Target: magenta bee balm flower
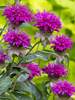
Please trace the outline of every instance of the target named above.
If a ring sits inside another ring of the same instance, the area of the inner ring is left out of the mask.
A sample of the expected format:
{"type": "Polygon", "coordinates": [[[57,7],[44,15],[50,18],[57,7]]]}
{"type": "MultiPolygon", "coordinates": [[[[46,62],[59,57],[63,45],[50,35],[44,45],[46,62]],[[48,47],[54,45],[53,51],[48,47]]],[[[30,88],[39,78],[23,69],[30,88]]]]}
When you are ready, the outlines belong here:
{"type": "Polygon", "coordinates": [[[58,31],[57,32],[62,28],[61,22],[59,17],[52,13],[50,13],[45,11],[43,12],[39,12],[35,15],[35,19],[36,21],[35,26],[38,27],[41,31],[51,33],[54,31],[58,31]]]}
{"type": "Polygon", "coordinates": [[[7,55],[5,54],[1,51],[0,52],[0,64],[3,64],[7,58],[7,55]]]}
{"type": "Polygon", "coordinates": [[[41,70],[38,65],[39,64],[34,63],[31,63],[27,64],[23,64],[21,65],[27,67],[30,72],[29,79],[32,79],[33,77],[41,75],[41,70]]]}
{"type": "Polygon", "coordinates": [[[68,36],[62,35],[60,36],[56,36],[56,38],[55,39],[51,41],[52,45],[52,47],[55,51],[60,52],[62,52],[68,49],[71,49],[72,47],[72,41],[68,36]]]}
{"type": "Polygon", "coordinates": [[[65,80],[66,81],[59,80],[59,81],[55,83],[51,83],[51,89],[53,92],[55,94],[61,97],[64,97],[62,96],[66,97],[65,96],[68,97],[72,96],[75,92],[75,86],[74,86],[70,83],[65,80]]]}
{"type": "Polygon", "coordinates": [[[49,77],[53,79],[53,78],[56,79],[57,79],[66,75],[67,75],[67,71],[68,72],[66,68],[65,69],[64,65],[60,64],[55,64],[51,63],[53,64],[48,64],[48,66],[44,68],[43,67],[43,72],[47,73],[49,77]]]}
{"type": "Polygon", "coordinates": [[[3,15],[9,20],[11,24],[18,25],[19,25],[24,22],[28,22],[32,21],[32,14],[30,10],[25,6],[17,4],[18,5],[7,6],[4,10],[4,14],[3,15]]]}
{"type": "Polygon", "coordinates": [[[28,35],[23,32],[18,33],[20,32],[17,33],[16,31],[8,31],[7,34],[4,35],[4,38],[5,42],[6,42],[12,46],[17,47],[21,47],[28,48],[26,47],[30,46],[30,40],[28,36],[28,35]]]}

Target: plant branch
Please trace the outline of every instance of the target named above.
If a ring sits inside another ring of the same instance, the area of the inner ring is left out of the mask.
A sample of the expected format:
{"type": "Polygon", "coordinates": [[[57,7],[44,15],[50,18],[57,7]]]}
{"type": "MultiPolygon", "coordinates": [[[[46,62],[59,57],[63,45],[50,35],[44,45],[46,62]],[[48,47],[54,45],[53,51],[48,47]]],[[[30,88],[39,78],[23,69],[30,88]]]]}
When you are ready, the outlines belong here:
{"type": "Polygon", "coordinates": [[[19,4],[20,0],[15,0],[15,4],[19,4]]]}
{"type": "Polygon", "coordinates": [[[18,74],[17,74],[15,79],[13,83],[13,86],[11,91],[14,91],[16,86],[17,79],[22,73],[22,72],[18,74]]]}
{"type": "MultiPolygon", "coordinates": [[[[41,39],[40,41],[36,42],[32,47],[26,54],[25,56],[26,56],[32,51],[34,47],[40,43],[41,43],[41,39]]],[[[23,57],[22,57],[18,64],[16,65],[19,65],[23,59],[23,57]]]]}
{"type": "Polygon", "coordinates": [[[35,43],[32,47],[27,53],[26,56],[32,51],[34,47],[40,43],[42,42],[40,41],[39,41],[35,43]]]}
{"type": "Polygon", "coordinates": [[[1,30],[0,32],[0,36],[2,34],[4,30],[7,25],[6,23],[1,30]]]}

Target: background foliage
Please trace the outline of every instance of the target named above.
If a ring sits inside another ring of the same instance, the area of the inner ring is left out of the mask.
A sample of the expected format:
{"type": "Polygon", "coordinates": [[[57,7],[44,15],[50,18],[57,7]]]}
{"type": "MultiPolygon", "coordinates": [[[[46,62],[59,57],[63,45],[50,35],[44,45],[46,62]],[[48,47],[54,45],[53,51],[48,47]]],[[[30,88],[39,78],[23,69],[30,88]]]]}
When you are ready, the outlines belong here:
{"type": "MultiPolygon", "coordinates": [[[[61,19],[63,23],[63,27],[65,27],[59,32],[61,33],[59,34],[64,33],[71,37],[73,41],[73,47],[71,51],[70,52],[70,57],[69,66],[70,72],[68,80],[74,83],[75,85],[75,0],[21,0],[21,3],[24,4],[26,4],[35,14],[38,11],[42,11],[44,10],[56,13],[59,17],[60,16],[61,19]]],[[[3,8],[7,5],[15,3],[14,2],[14,0],[0,0],[0,34],[2,34],[2,32],[3,30],[2,30],[5,26],[6,25],[6,21],[4,17],[2,15],[3,8]]],[[[33,36],[35,33],[36,29],[30,25],[29,24],[25,24],[20,27],[23,31],[24,31],[28,33],[33,37],[33,36]]],[[[40,62],[42,62],[40,66],[42,67],[43,66],[47,64],[47,61],[40,60],[42,61],[40,62]]],[[[9,77],[7,77],[5,81],[9,81],[9,77]]],[[[40,50],[42,48],[41,45],[40,45],[38,49],[40,50]]],[[[34,38],[32,38],[32,43],[34,42],[34,38]]],[[[6,84],[7,86],[11,84],[11,82],[8,83],[10,84],[6,84]]],[[[13,95],[11,94],[9,95],[12,95],[12,98],[14,98],[13,95]]],[[[5,33],[6,30],[4,30],[4,33],[5,33]]],[[[33,80],[36,82],[36,79],[33,80]]],[[[17,100],[16,98],[13,100],[17,100]]],[[[33,49],[35,50],[38,48],[33,49]]],[[[38,61],[39,62],[37,59],[36,62],[38,61]]],[[[1,46],[1,41],[0,44],[1,46]]],[[[1,40],[1,36],[0,38],[1,40]]]]}

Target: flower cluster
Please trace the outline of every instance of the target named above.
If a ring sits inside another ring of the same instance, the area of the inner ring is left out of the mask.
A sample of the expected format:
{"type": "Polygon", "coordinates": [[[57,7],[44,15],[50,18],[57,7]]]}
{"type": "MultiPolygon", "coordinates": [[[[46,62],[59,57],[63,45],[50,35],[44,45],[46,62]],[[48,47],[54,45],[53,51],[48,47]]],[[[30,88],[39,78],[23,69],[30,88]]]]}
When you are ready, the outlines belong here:
{"type": "Polygon", "coordinates": [[[5,54],[1,51],[0,52],[0,64],[3,64],[7,58],[7,55],[5,54]]]}
{"type": "Polygon", "coordinates": [[[30,72],[29,79],[32,79],[33,77],[41,75],[41,70],[38,65],[39,64],[33,63],[29,63],[27,64],[23,64],[21,65],[27,67],[30,72]]]}
{"type": "Polygon", "coordinates": [[[66,81],[59,80],[59,81],[55,83],[51,83],[51,88],[54,94],[56,94],[61,97],[62,96],[70,97],[71,96],[75,93],[75,86],[74,86],[70,83],[66,81]]]}
{"type": "Polygon", "coordinates": [[[58,31],[57,32],[62,28],[62,25],[59,17],[52,13],[50,13],[45,11],[43,12],[38,12],[35,16],[35,21],[36,19],[35,26],[38,27],[41,31],[51,33],[54,31],[58,31]]]}
{"type": "Polygon", "coordinates": [[[44,68],[43,67],[43,72],[47,73],[49,77],[53,78],[56,79],[54,78],[59,78],[68,74],[66,73],[68,72],[66,68],[65,69],[64,65],[60,64],[55,64],[51,63],[53,64],[48,64],[48,66],[44,68]]]}
{"type": "Polygon", "coordinates": [[[7,34],[4,35],[4,38],[5,42],[9,43],[11,46],[17,47],[21,47],[28,48],[26,47],[30,46],[30,40],[28,36],[28,35],[23,32],[19,33],[18,31],[18,33],[15,31],[8,31],[7,34]]]}
{"type": "Polygon", "coordinates": [[[52,45],[52,47],[55,51],[60,52],[64,52],[66,50],[71,48],[72,46],[72,41],[68,36],[62,35],[60,36],[56,36],[56,38],[55,39],[51,41],[52,45]]]}
{"type": "Polygon", "coordinates": [[[30,22],[32,19],[32,14],[30,10],[25,6],[17,4],[16,5],[8,6],[4,9],[4,14],[2,15],[6,16],[6,17],[10,22],[10,23],[15,25],[19,25],[24,22],[30,22]]]}
{"type": "MultiPolygon", "coordinates": [[[[42,44],[45,46],[50,43],[51,44],[51,48],[57,52],[55,53],[58,53],[58,57],[57,55],[56,58],[56,63],[51,63],[47,66],[41,70],[38,64],[37,63],[33,63],[29,62],[29,63],[22,64],[22,62],[19,62],[18,65],[22,65],[22,67],[26,67],[28,70],[29,77],[28,79],[30,80],[34,78],[36,76],[40,76],[41,74],[41,72],[48,74],[48,77],[55,80],[60,78],[66,76],[68,72],[67,68],[64,67],[64,64],[59,64],[59,62],[57,62],[57,57],[59,58],[58,60],[61,60],[60,57],[63,58],[63,56],[61,57],[58,52],[63,53],[61,52],[64,52],[72,47],[72,41],[68,36],[64,35],[54,37],[52,34],[54,31],[59,32],[62,27],[62,23],[59,17],[52,13],[44,11],[45,12],[39,12],[34,15],[32,13],[26,6],[18,4],[14,4],[16,5],[7,6],[4,10],[4,12],[3,14],[6,18],[8,20],[10,28],[9,26],[8,30],[9,29],[7,33],[3,36],[4,41],[8,43],[12,48],[10,50],[8,50],[8,54],[10,55],[14,53],[14,54],[16,53],[19,57],[20,53],[22,56],[24,52],[22,54],[20,50],[24,50],[22,49],[27,48],[30,46],[30,40],[29,36],[25,33],[24,32],[20,32],[19,25],[23,23],[30,22],[34,19],[35,22],[34,26],[36,26],[41,32],[36,34],[36,37],[40,37],[41,41],[41,45],[42,44]],[[23,48],[18,51],[18,50],[20,47],[23,48]],[[13,47],[17,48],[14,50],[13,49],[13,47]],[[42,34],[40,33],[44,33],[45,34],[42,34]],[[10,54],[9,52],[11,50],[10,54]],[[17,53],[16,51],[17,50],[17,53]]],[[[60,80],[58,82],[54,83],[51,84],[51,90],[52,90],[54,94],[56,94],[61,97],[64,96],[69,97],[73,95],[74,92],[75,94],[75,87],[70,84],[69,82],[60,80]]],[[[0,64],[4,63],[6,59],[6,55],[2,52],[0,52],[0,64]]],[[[34,44],[30,50],[26,53],[25,57],[28,57],[30,54],[32,50],[39,42],[38,42],[34,44]]],[[[19,72],[23,74],[22,72],[20,69],[21,72],[19,72]]]]}

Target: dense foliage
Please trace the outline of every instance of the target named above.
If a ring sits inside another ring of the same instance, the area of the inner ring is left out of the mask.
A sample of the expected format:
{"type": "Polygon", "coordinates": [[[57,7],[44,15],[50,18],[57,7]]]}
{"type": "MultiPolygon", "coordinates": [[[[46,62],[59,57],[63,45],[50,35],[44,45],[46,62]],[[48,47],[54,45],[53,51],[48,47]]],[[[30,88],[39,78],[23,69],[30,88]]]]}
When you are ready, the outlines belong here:
{"type": "Polygon", "coordinates": [[[73,97],[75,93],[75,87],[73,83],[71,82],[75,82],[73,78],[74,78],[72,64],[75,60],[75,56],[74,49],[75,51],[74,28],[75,20],[74,15],[75,15],[73,6],[74,7],[73,3],[75,3],[75,1],[68,0],[64,1],[64,0],[60,2],[59,0],[50,1],[50,0],[45,1],[41,0],[41,1],[38,0],[37,3],[33,0],[30,3],[30,0],[25,0],[27,1],[21,0],[11,0],[6,2],[8,3],[0,6],[1,10],[0,11],[2,13],[1,16],[5,21],[2,22],[0,30],[0,100],[52,100],[67,100],[72,99],[72,95],[73,97]],[[39,7],[40,6],[35,6],[35,4],[42,4],[43,3],[44,3],[43,8],[39,7]],[[6,23],[2,28],[3,22],[6,23]]]}

